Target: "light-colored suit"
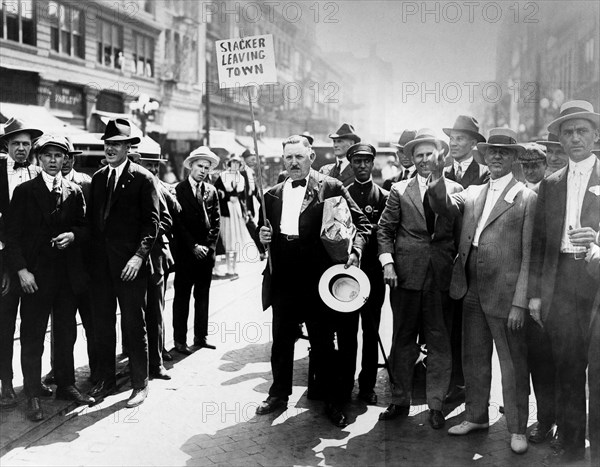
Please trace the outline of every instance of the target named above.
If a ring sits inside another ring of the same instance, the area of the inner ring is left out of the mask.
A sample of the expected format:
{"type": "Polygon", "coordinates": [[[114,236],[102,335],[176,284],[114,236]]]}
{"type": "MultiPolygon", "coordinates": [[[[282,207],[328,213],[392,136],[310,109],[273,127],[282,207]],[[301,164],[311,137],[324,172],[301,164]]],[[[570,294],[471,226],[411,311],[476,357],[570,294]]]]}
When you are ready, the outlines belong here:
{"type": "Polygon", "coordinates": [[[431,183],[429,194],[432,208],[440,214],[453,217],[461,215],[463,221],[458,256],[454,264],[450,289],[451,297],[457,299],[463,298],[463,365],[466,387],[466,420],[477,423],[488,423],[488,404],[491,380],[491,360],[494,342],[498,352],[502,374],[503,394],[508,430],[512,433],[525,434],[528,416],[528,395],[529,383],[526,357],[525,330],[512,331],[507,328],[507,319],[513,306],[526,310],[528,306],[527,292],[532,234],[537,195],[515,179],[510,180],[493,207],[480,235],[477,250],[472,246],[479,220],[482,215],[490,183],[478,186],[473,185],[460,193],[448,194],[445,177],[431,183]]]}

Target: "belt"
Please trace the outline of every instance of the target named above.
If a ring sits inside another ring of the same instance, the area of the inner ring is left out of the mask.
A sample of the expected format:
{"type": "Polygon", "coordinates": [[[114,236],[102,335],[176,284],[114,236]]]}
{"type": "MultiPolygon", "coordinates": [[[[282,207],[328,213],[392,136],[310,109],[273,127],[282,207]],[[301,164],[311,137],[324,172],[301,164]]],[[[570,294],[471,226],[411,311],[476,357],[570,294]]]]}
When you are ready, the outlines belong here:
{"type": "Polygon", "coordinates": [[[576,261],[585,259],[587,255],[587,251],[582,251],[584,252],[562,252],[560,253],[563,257],[571,259],[576,260],[576,261]]]}
{"type": "Polygon", "coordinates": [[[300,236],[298,235],[292,235],[284,234],[280,234],[280,237],[285,240],[288,241],[296,241],[300,239],[300,236]]]}

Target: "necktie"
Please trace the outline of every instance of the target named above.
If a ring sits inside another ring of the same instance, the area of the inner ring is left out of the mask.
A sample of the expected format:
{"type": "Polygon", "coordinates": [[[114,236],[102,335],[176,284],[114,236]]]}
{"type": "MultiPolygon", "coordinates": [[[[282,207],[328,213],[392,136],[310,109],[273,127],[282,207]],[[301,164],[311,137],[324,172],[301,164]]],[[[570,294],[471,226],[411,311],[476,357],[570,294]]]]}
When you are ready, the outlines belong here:
{"type": "Polygon", "coordinates": [[[295,187],[302,186],[302,187],[306,186],[306,179],[304,178],[305,179],[296,180],[292,181],[292,188],[297,188],[295,187]]]}
{"type": "Polygon", "coordinates": [[[423,200],[423,204],[428,233],[429,233],[430,237],[434,233],[435,221],[435,215],[429,204],[429,198],[426,192],[423,200]]]}
{"type": "Polygon", "coordinates": [[[340,175],[341,171],[341,161],[338,161],[335,166],[332,170],[330,174],[331,177],[336,178],[340,175]]]}
{"type": "Polygon", "coordinates": [[[26,168],[31,164],[27,161],[23,162],[14,162],[13,169],[14,170],[21,168],[26,168]]]}
{"type": "Polygon", "coordinates": [[[52,191],[55,197],[55,210],[59,210],[61,206],[62,200],[62,188],[60,182],[58,178],[54,178],[52,191]]]}
{"type": "Polygon", "coordinates": [[[409,169],[403,169],[403,171],[399,180],[402,181],[408,179],[409,173],[409,169]]]}
{"type": "Polygon", "coordinates": [[[110,174],[107,185],[106,190],[105,202],[103,218],[105,222],[109,214],[115,182],[115,178],[116,170],[114,169],[109,169],[111,173],[110,174]]]}
{"type": "Polygon", "coordinates": [[[459,182],[462,180],[463,173],[462,168],[462,167],[459,163],[455,172],[456,181],[459,182]]]}
{"type": "Polygon", "coordinates": [[[196,198],[202,212],[203,220],[204,218],[205,226],[208,228],[210,224],[204,201],[205,188],[203,183],[201,182],[197,184],[196,191],[196,198]]]}

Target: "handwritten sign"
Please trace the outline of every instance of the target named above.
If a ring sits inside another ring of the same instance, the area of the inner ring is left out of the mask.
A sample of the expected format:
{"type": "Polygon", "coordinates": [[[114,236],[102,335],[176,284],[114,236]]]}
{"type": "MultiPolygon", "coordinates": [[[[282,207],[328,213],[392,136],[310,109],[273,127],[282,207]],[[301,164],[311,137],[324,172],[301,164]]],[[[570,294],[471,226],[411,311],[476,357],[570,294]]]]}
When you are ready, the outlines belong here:
{"type": "Polygon", "coordinates": [[[257,85],[277,82],[273,41],[273,36],[269,34],[216,41],[216,50],[220,88],[242,87],[253,84],[257,85]]]}

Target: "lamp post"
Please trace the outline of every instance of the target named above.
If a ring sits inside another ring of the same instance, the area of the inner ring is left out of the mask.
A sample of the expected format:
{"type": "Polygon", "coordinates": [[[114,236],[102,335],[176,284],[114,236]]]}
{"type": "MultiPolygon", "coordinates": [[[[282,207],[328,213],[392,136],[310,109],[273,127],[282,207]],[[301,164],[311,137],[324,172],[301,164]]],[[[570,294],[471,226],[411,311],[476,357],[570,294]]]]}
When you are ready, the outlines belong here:
{"type": "Polygon", "coordinates": [[[141,123],[141,128],[143,136],[147,135],[146,134],[146,127],[148,119],[154,116],[154,113],[159,109],[160,105],[158,101],[151,99],[147,94],[143,93],[139,95],[137,100],[133,101],[129,105],[130,109],[133,115],[137,117],[141,123]]]}
{"type": "MultiPolygon", "coordinates": [[[[255,119],[255,126],[257,138],[258,139],[260,140],[262,135],[266,132],[266,127],[265,125],[261,125],[259,121],[255,119]]],[[[251,135],[252,133],[252,125],[248,124],[250,125],[246,125],[245,130],[245,132],[251,135]]]]}

